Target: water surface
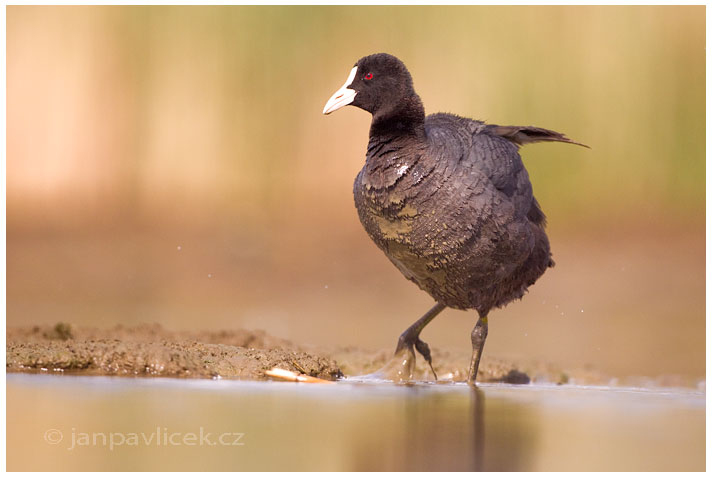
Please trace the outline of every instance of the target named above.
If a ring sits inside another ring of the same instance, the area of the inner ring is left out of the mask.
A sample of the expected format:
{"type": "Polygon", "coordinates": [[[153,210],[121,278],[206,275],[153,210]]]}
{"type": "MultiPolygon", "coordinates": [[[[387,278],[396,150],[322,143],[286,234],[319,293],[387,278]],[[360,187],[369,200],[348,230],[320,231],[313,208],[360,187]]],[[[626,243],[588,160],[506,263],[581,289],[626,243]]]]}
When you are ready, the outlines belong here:
{"type": "Polygon", "coordinates": [[[484,385],[473,391],[463,384],[444,385],[341,382],[322,385],[295,383],[7,374],[7,469],[15,470],[377,470],[705,470],[705,394],[697,390],[656,390],[534,385],[520,386],[484,385]]]}

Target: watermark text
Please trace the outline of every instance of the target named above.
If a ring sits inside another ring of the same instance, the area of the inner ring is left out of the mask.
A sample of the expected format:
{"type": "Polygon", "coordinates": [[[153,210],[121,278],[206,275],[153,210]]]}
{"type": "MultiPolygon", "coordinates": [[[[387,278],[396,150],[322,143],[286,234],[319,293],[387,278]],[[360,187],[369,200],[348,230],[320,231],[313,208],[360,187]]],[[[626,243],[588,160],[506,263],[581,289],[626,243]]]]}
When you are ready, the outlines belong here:
{"type": "Polygon", "coordinates": [[[192,432],[172,431],[165,427],[158,426],[149,432],[120,432],[112,431],[90,432],[78,430],[73,426],[68,437],[63,431],[56,429],[49,429],[44,432],[44,441],[51,445],[64,445],[70,452],[80,447],[103,447],[113,451],[116,447],[135,446],[158,447],[183,446],[245,446],[245,434],[241,432],[213,432],[207,431],[202,427],[192,432]]]}

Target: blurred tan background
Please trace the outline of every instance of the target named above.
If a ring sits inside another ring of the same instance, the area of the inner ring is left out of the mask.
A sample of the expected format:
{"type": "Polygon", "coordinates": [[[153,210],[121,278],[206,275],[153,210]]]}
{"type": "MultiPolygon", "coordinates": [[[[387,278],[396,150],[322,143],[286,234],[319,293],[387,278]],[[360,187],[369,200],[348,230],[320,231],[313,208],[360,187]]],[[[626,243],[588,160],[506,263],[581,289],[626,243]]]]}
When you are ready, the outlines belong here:
{"type": "MultiPolygon", "coordinates": [[[[592,146],[592,150],[559,144],[526,146],[522,151],[538,198],[547,214],[556,264],[522,300],[492,314],[486,354],[507,358],[538,359],[573,367],[587,365],[617,376],[705,375],[705,7],[100,7],[8,6],[7,11],[7,326],[66,323],[101,326],[157,322],[172,329],[250,327],[302,343],[394,347],[398,334],[433,304],[431,298],[401,276],[363,232],[353,206],[352,181],[363,163],[370,115],[352,107],[325,118],[321,108],[359,57],[382,50],[399,56],[408,66],[428,112],[447,111],[500,124],[536,125],[556,130],[592,146]]],[[[434,348],[467,349],[476,314],[446,310],[422,335],[434,348]]]]}

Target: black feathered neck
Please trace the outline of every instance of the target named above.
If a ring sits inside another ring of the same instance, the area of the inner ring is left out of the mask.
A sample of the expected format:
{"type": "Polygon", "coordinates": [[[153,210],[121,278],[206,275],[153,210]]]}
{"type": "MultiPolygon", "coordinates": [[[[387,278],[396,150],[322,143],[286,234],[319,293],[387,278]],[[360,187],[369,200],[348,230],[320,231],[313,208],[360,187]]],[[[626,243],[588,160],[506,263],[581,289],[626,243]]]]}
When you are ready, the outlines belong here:
{"type": "Polygon", "coordinates": [[[376,137],[413,136],[420,138],[425,138],[425,112],[422,102],[416,93],[412,92],[411,94],[391,104],[385,104],[380,107],[374,112],[370,129],[370,137],[376,137]]]}

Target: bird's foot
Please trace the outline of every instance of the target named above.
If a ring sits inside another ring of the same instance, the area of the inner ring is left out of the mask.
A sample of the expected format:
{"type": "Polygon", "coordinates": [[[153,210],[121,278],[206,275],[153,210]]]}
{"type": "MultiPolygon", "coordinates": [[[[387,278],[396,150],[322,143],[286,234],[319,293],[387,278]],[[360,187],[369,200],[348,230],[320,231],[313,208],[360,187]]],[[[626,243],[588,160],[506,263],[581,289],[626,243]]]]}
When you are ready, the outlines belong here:
{"type": "Polygon", "coordinates": [[[415,369],[416,356],[415,351],[421,354],[428,363],[437,381],[437,376],[432,365],[432,360],[429,345],[417,337],[413,338],[404,333],[399,339],[397,347],[393,357],[382,367],[375,372],[361,377],[366,379],[387,380],[397,382],[405,382],[412,381],[415,369]]]}
{"type": "Polygon", "coordinates": [[[433,367],[431,353],[428,344],[421,340],[418,335],[414,335],[410,333],[410,329],[408,329],[400,336],[395,354],[396,359],[404,350],[409,350],[409,356],[412,360],[410,367],[410,373],[411,379],[415,364],[415,355],[414,350],[417,350],[424,358],[430,367],[434,377],[437,381],[437,375],[433,367]]]}
{"type": "Polygon", "coordinates": [[[421,354],[428,363],[435,378],[437,381],[437,376],[433,367],[431,354],[429,346],[419,338],[419,336],[424,327],[438,315],[446,306],[440,303],[436,303],[429,311],[414,323],[400,335],[394,356],[386,365],[377,371],[371,374],[359,377],[358,378],[365,379],[388,380],[399,382],[408,381],[412,380],[415,367],[415,351],[421,354]]]}
{"type": "Polygon", "coordinates": [[[396,382],[407,382],[412,380],[415,364],[415,354],[413,346],[399,347],[394,355],[383,367],[372,373],[355,378],[370,380],[384,380],[396,382]]]}
{"type": "Polygon", "coordinates": [[[416,350],[420,353],[427,362],[431,370],[436,381],[437,381],[437,375],[432,364],[432,360],[431,356],[430,349],[427,343],[418,338],[415,345],[416,350]]]}

